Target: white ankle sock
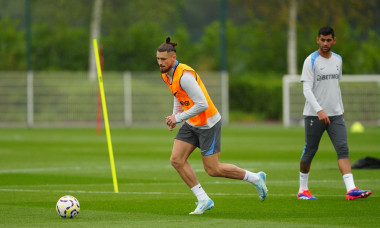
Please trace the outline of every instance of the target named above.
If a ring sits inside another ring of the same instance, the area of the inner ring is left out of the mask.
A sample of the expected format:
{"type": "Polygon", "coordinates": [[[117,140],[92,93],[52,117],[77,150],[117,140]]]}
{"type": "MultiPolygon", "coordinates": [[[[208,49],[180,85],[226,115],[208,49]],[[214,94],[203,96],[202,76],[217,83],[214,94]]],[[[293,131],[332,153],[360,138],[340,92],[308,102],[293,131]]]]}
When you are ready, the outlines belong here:
{"type": "Polygon", "coordinates": [[[300,184],[299,193],[303,192],[303,190],[308,190],[308,181],[309,173],[304,173],[300,172],[299,181],[300,179],[300,184]]]}
{"type": "Polygon", "coordinates": [[[259,177],[257,173],[253,173],[249,171],[246,170],[245,176],[243,180],[247,181],[253,184],[257,183],[259,181],[259,177]]]}
{"type": "Polygon", "coordinates": [[[343,179],[346,186],[347,192],[357,187],[355,185],[354,183],[353,176],[350,172],[350,174],[347,174],[343,175],[343,179]]]}
{"type": "Polygon", "coordinates": [[[199,184],[195,186],[191,188],[191,189],[197,198],[199,200],[197,201],[202,200],[208,200],[209,198],[209,197],[200,184],[199,184]]]}

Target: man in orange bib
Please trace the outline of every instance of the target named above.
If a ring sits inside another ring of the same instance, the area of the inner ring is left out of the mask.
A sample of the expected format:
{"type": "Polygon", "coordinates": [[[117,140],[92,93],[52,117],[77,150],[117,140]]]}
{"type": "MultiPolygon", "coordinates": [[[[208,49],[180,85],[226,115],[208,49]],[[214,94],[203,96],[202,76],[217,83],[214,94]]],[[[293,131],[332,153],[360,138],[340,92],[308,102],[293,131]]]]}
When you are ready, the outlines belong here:
{"type": "Polygon", "coordinates": [[[171,43],[169,36],[164,43],[157,48],[157,59],[163,79],[174,96],[174,101],[173,114],[166,117],[166,123],[171,131],[177,124],[186,121],[179,130],[175,138],[170,160],[172,165],[177,171],[183,180],[193,192],[198,199],[197,208],[189,214],[203,214],[204,211],[214,208],[214,203],[209,197],[198,181],[194,171],[187,160],[190,155],[197,147],[201,149],[203,165],[206,172],[213,177],[221,177],[244,180],[254,184],[258,192],[260,201],[264,201],[267,195],[266,178],[266,174],[263,172],[254,173],[240,168],[234,165],[221,163],[219,161],[221,145],[221,116],[211,99],[199,75],[190,67],[184,64],[180,63],[176,60],[176,48],[177,43],[171,43]]]}

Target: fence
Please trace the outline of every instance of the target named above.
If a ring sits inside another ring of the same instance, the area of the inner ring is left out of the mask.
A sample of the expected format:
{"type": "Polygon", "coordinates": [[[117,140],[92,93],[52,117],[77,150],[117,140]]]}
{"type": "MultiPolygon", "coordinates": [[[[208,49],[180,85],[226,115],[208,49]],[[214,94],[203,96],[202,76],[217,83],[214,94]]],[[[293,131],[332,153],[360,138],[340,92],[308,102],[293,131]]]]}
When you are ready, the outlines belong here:
{"type": "MultiPolygon", "coordinates": [[[[98,91],[98,82],[94,80],[88,80],[88,72],[0,72],[0,127],[7,127],[23,126],[36,127],[78,127],[95,126],[97,117],[98,91]]],[[[164,117],[172,113],[173,105],[173,96],[161,78],[160,72],[104,72],[104,85],[110,126],[151,125],[164,124],[164,117]]],[[[224,123],[228,123],[228,74],[224,72],[198,72],[207,88],[209,93],[222,116],[224,123]]]]}

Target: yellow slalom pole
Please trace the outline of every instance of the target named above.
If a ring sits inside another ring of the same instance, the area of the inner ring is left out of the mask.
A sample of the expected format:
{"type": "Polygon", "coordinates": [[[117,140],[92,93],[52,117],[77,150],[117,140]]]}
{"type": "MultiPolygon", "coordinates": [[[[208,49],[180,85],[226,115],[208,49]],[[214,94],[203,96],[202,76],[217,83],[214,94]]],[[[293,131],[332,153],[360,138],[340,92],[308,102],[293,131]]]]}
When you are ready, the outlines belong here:
{"type": "Polygon", "coordinates": [[[102,74],[99,58],[99,55],[97,41],[96,39],[93,39],[93,43],[95,52],[96,62],[98,74],[99,87],[101,95],[101,99],[102,103],[104,120],[105,124],[107,139],[109,153],[111,168],[114,187],[115,194],[116,193],[118,193],[118,187],[115,168],[111,138],[110,134],[108,117],[106,103],[104,90],[102,74]]]}

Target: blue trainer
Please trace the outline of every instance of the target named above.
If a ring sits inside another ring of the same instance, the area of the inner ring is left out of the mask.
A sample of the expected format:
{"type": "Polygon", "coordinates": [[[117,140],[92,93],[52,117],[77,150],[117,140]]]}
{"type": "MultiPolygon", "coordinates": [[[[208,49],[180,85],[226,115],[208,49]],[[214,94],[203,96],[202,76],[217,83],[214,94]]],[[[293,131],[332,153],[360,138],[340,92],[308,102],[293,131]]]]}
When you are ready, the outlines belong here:
{"type": "Polygon", "coordinates": [[[368,190],[361,190],[357,187],[347,192],[346,197],[347,200],[353,200],[362,198],[366,198],[370,196],[372,193],[372,191],[368,190]]]}
{"type": "Polygon", "coordinates": [[[258,173],[259,177],[259,181],[255,184],[254,184],[257,190],[259,197],[260,201],[264,201],[266,199],[268,190],[266,184],[266,174],[263,172],[261,171],[258,173]]]}
{"type": "Polygon", "coordinates": [[[207,210],[211,210],[214,206],[214,202],[210,199],[206,200],[201,200],[196,203],[197,207],[196,208],[194,211],[189,213],[190,214],[202,214],[207,210]]]}
{"type": "Polygon", "coordinates": [[[303,191],[298,193],[297,196],[298,199],[305,200],[317,200],[317,198],[312,195],[311,194],[309,190],[303,190],[303,191]]]}

